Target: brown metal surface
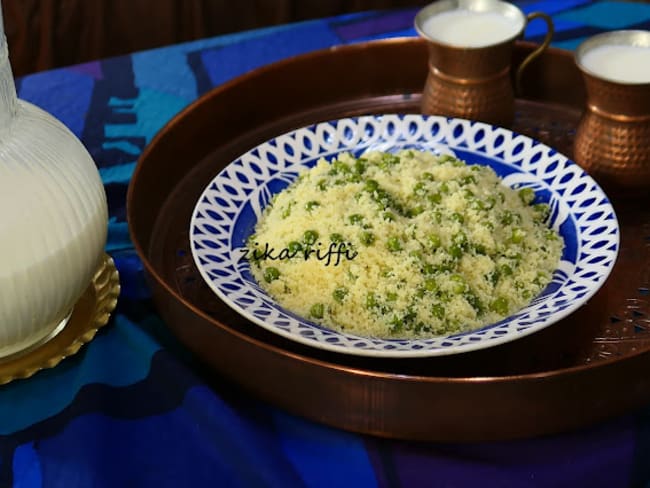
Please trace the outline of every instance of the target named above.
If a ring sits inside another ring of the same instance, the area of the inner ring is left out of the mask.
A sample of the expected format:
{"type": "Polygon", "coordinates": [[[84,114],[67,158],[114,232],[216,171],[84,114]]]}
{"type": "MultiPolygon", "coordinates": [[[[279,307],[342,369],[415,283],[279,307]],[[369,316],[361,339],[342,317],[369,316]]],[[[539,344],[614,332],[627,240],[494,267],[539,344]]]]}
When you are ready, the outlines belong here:
{"type": "MultiPolygon", "coordinates": [[[[650,208],[640,210],[615,201],[622,229],[621,256],[607,283],[587,305],[552,327],[509,344],[455,356],[425,359],[378,359],[346,356],[314,349],[291,342],[246,321],[217,299],[203,282],[192,262],[187,234],[192,207],[205,186],[218,171],[244,151],[270,137],[303,125],[337,117],[370,113],[418,112],[427,69],[427,48],[420,39],[400,39],[347,46],[305,55],[257,70],[210,92],[169,123],[141,156],[128,193],[128,216],[132,237],[149,276],[158,310],[175,335],[209,366],[228,379],[238,383],[255,396],[297,414],[344,429],[395,438],[444,441],[472,441],[516,438],[553,433],[582,426],[622,413],[650,402],[650,309],[647,296],[650,285],[650,208]],[[255,96],[262,92],[273,93],[273,97],[255,96]]],[[[562,152],[570,153],[585,94],[582,79],[569,53],[549,48],[527,71],[523,80],[527,100],[517,100],[514,129],[548,143],[562,152]]],[[[518,65],[535,46],[521,43],[516,46],[513,64],[518,65]]]]}
{"type": "Polygon", "coordinates": [[[627,85],[599,79],[588,73],[584,73],[588,97],[587,102],[587,109],[578,126],[574,148],[576,162],[596,177],[609,192],[634,197],[650,195],[650,83],[631,85],[627,85]]]}

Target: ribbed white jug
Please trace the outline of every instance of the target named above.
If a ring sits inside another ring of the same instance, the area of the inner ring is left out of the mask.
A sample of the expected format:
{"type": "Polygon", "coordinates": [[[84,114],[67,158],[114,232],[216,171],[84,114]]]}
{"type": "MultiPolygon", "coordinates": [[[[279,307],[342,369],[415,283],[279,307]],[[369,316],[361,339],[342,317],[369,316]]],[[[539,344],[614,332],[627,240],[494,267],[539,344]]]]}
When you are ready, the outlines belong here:
{"type": "Polygon", "coordinates": [[[96,166],[85,148],[65,126],[49,114],[33,105],[17,99],[0,9],[0,358],[24,349],[56,333],[66,322],[73,306],[90,282],[103,254],[107,230],[107,210],[106,197],[96,166]]]}

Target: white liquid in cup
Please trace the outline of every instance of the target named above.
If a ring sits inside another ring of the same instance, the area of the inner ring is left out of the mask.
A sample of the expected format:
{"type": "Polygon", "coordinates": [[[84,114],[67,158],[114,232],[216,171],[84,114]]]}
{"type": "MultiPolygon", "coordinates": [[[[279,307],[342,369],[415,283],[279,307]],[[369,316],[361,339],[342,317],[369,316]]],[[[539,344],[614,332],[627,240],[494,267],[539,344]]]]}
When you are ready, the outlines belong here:
{"type": "Polygon", "coordinates": [[[594,48],[586,52],[582,57],[580,63],[587,70],[599,77],[610,80],[625,83],[650,83],[650,47],[644,47],[624,45],[603,45],[594,48]]]}
{"type": "Polygon", "coordinates": [[[436,14],[425,20],[422,24],[422,32],[431,39],[446,44],[461,47],[482,47],[497,44],[512,39],[520,33],[524,26],[523,19],[519,21],[509,18],[497,12],[481,12],[462,9],[457,9],[436,14]]]}

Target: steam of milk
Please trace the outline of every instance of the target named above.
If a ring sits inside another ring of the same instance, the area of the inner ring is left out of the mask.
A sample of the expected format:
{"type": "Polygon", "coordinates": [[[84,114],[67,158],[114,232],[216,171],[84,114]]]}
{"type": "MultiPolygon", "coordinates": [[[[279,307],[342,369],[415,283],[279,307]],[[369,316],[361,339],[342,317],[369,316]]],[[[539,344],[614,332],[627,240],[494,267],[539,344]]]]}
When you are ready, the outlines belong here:
{"type": "Polygon", "coordinates": [[[431,39],[446,44],[461,47],[483,47],[499,43],[514,38],[523,28],[523,22],[511,19],[497,12],[481,12],[462,9],[457,9],[436,14],[425,20],[422,25],[422,32],[431,39]]]}
{"type": "Polygon", "coordinates": [[[644,47],[625,45],[601,45],[586,52],[582,57],[581,64],[585,69],[602,78],[625,83],[650,83],[650,47],[644,47]]]}

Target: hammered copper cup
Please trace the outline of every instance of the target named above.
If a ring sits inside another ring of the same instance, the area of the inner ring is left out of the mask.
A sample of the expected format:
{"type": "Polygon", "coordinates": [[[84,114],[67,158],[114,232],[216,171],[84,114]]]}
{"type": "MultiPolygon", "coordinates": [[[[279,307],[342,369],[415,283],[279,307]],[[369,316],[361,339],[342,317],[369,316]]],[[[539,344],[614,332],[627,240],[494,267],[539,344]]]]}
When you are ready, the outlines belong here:
{"type": "Polygon", "coordinates": [[[427,41],[429,53],[429,71],[423,91],[421,109],[423,113],[449,116],[481,121],[501,126],[510,126],[513,120],[515,91],[511,78],[511,56],[515,40],[522,35],[527,23],[536,18],[542,18],[548,27],[544,42],[526,58],[515,73],[515,88],[520,92],[521,77],[524,69],[547,48],[551,41],[554,31],[552,19],[544,13],[536,12],[525,16],[521,10],[509,3],[496,0],[440,0],[421,9],[415,17],[415,27],[420,36],[427,41]],[[455,10],[497,13],[512,22],[517,29],[513,35],[495,43],[473,47],[449,44],[436,39],[435,33],[426,32],[425,22],[433,16],[455,10]]]}
{"type": "Polygon", "coordinates": [[[603,76],[585,67],[583,61],[586,54],[601,46],[637,46],[650,49],[650,31],[629,31],[608,32],[591,37],[582,43],[575,52],[576,63],[584,78],[587,94],[587,102],[585,111],[578,126],[574,144],[574,160],[593,176],[606,190],[610,195],[620,197],[648,197],[650,193],[650,80],[637,82],[626,82],[603,76]]]}

